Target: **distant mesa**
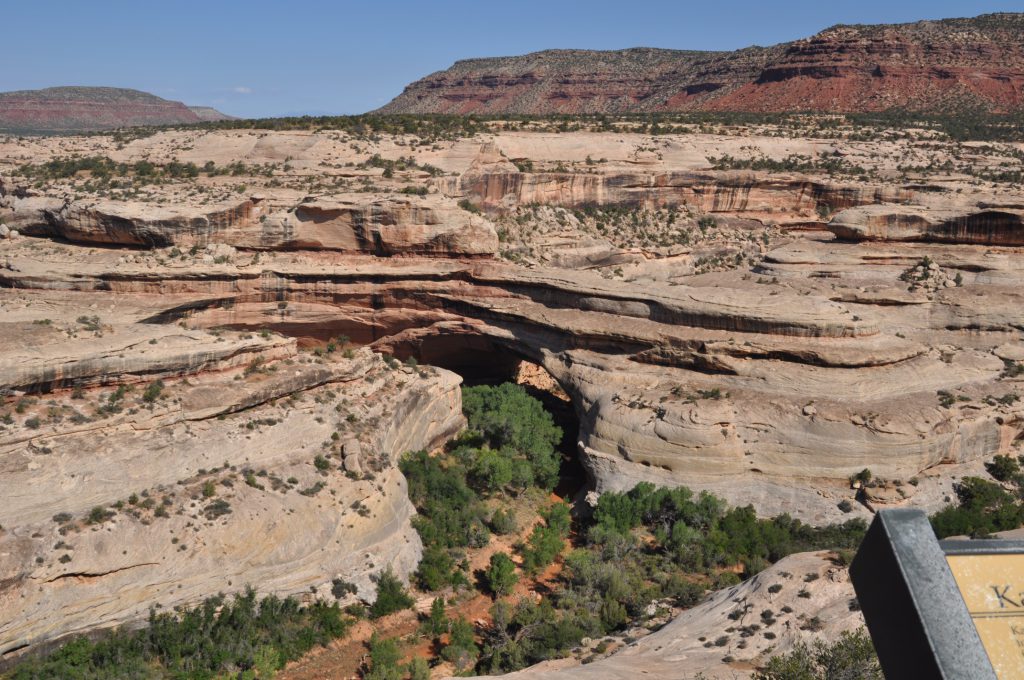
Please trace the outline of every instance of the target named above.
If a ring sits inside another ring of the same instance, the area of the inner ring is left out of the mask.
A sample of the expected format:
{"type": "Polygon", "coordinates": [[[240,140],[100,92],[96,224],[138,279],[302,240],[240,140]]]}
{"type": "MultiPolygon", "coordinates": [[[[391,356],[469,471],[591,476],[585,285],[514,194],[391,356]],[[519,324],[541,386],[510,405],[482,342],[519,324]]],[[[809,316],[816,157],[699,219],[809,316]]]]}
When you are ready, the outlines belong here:
{"type": "Polygon", "coordinates": [[[98,131],[123,127],[186,124],[229,119],[232,118],[210,107],[190,107],[180,102],[167,100],[145,92],[129,89],[105,87],[55,87],[38,90],[26,90],[0,93],[0,131],[18,133],[58,133],[98,131]]]}
{"type": "Polygon", "coordinates": [[[615,51],[549,50],[520,56],[464,60],[407,86],[403,93],[378,111],[382,113],[505,114],[608,114],[686,111],[786,112],[805,111],[846,113],[903,109],[927,113],[976,109],[999,113],[1024,112],[1024,13],[1000,13],[975,17],[888,25],[837,25],[812,37],[768,47],[750,47],[734,51],[688,51],[642,48],[615,51]]]}

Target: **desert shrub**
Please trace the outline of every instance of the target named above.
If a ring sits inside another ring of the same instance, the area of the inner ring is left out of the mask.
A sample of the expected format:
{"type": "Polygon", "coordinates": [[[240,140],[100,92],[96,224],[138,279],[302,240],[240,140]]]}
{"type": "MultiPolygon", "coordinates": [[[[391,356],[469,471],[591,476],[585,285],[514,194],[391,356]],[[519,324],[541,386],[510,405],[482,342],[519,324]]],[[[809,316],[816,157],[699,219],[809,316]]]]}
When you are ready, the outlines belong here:
{"type": "Polygon", "coordinates": [[[395,575],[389,566],[374,578],[377,585],[377,593],[375,601],[370,607],[369,612],[372,618],[378,618],[400,610],[410,608],[414,603],[414,599],[407,593],[403,584],[395,575]]]}
{"type": "Polygon", "coordinates": [[[10,671],[11,680],[85,680],[93,678],[191,678],[208,680],[244,669],[260,668],[274,672],[318,645],[323,645],[345,634],[349,625],[337,607],[318,602],[303,608],[297,599],[268,596],[258,602],[252,589],[230,600],[222,596],[209,598],[195,608],[163,613],[151,610],[147,627],[137,630],[118,629],[95,640],[78,637],[45,656],[26,659],[10,671]]]}
{"type": "Polygon", "coordinates": [[[397,641],[393,638],[382,638],[374,631],[369,642],[369,671],[363,675],[365,680],[401,680],[404,676],[403,671],[399,665],[401,655],[397,641]]]}
{"type": "Polygon", "coordinates": [[[147,403],[152,403],[159,399],[164,389],[164,384],[162,380],[158,380],[149,384],[144,391],[142,398],[147,403]]]}
{"type": "Polygon", "coordinates": [[[483,646],[477,671],[493,673],[522,668],[535,663],[564,655],[588,634],[599,635],[600,629],[595,620],[581,621],[572,613],[558,612],[548,598],[538,603],[524,598],[514,605],[498,601],[491,609],[492,623],[484,633],[483,646]]]}
{"type": "Polygon", "coordinates": [[[481,534],[486,538],[488,531],[484,520],[485,510],[477,495],[466,483],[466,471],[457,461],[443,460],[421,451],[405,455],[400,463],[400,468],[407,479],[409,496],[419,514],[413,522],[425,545],[447,548],[468,546],[478,541],[475,537],[481,534]]]}
{"type": "Polygon", "coordinates": [[[515,570],[515,564],[507,554],[500,552],[491,556],[489,566],[485,573],[485,577],[489,588],[495,596],[502,596],[511,593],[518,580],[515,570]]]}
{"type": "Polygon", "coordinates": [[[216,499],[203,508],[203,514],[209,521],[231,513],[230,503],[223,499],[216,499]]]}
{"type": "Polygon", "coordinates": [[[568,535],[570,526],[569,508],[565,503],[557,503],[540,512],[545,523],[536,525],[529,536],[527,544],[521,549],[523,569],[527,574],[536,574],[553,561],[563,551],[565,539],[568,535]]]}
{"type": "Polygon", "coordinates": [[[410,680],[430,680],[431,674],[430,666],[425,658],[421,657],[415,657],[410,662],[406,668],[410,680]]]}
{"type": "Polygon", "coordinates": [[[996,455],[992,461],[985,463],[986,471],[995,479],[1001,482],[1009,482],[1015,480],[1021,473],[1020,465],[1018,460],[1008,455],[996,455]]]}
{"type": "MultiPolygon", "coordinates": [[[[430,591],[465,582],[465,576],[457,567],[459,549],[484,546],[490,539],[489,524],[497,532],[509,533],[515,530],[515,522],[510,510],[498,510],[487,520],[488,513],[480,495],[513,489],[524,490],[536,483],[549,490],[557,480],[560,461],[553,446],[562,435],[541,403],[516,385],[506,384],[496,387],[483,386],[464,389],[464,410],[469,426],[447,455],[433,456],[421,451],[405,454],[399,465],[408,482],[409,497],[418,512],[413,523],[424,545],[424,556],[414,576],[419,587],[430,591]]],[[[535,556],[550,560],[554,557],[538,551],[535,556]]]]}
{"type": "Polygon", "coordinates": [[[202,487],[202,497],[207,498],[213,497],[216,493],[216,485],[214,480],[206,480],[202,487]]]}
{"type": "Polygon", "coordinates": [[[861,518],[822,527],[811,527],[784,514],[770,519],[758,519],[752,507],[729,508],[718,498],[704,491],[696,496],[687,488],[657,488],[648,483],[642,483],[625,493],[606,493],[601,496],[595,514],[595,525],[589,529],[589,540],[599,543],[607,541],[612,534],[627,535],[630,530],[642,527],[651,533],[659,546],[693,572],[739,563],[774,562],[794,552],[827,548],[852,548],[858,545],[867,527],[861,518]]]}
{"type": "Polygon", "coordinates": [[[517,529],[514,514],[510,509],[504,509],[498,508],[492,515],[488,523],[490,528],[495,534],[502,535],[507,535],[512,533],[517,529]]]}
{"type": "Polygon", "coordinates": [[[432,601],[431,608],[425,626],[428,633],[434,636],[438,636],[448,632],[450,624],[445,608],[445,603],[443,599],[438,597],[432,601]]]}
{"type": "Polygon", "coordinates": [[[551,489],[557,483],[560,461],[555,447],[561,439],[562,433],[540,401],[530,396],[522,386],[510,383],[505,383],[496,387],[482,386],[463,388],[463,408],[470,430],[479,434],[490,448],[509,460],[509,468],[517,461],[528,463],[533,478],[527,481],[522,473],[511,475],[521,488],[532,482],[543,489],[551,489]]]}
{"type": "Polygon", "coordinates": [[[454,460],[432,457],[422,451],[405,455],[400,462],[400,468],[408,480],[408,490],[410,499],[419,512],[412,522],[424,545],[424,557],[415,575],[418,585],[430,591],[461,580],[455,569],[454,550],[474,545],[479,546],[485,544],[490,536],[485,522],[486,510],[476,493],[466,483],[466,469],[454,460]]]}
{"type": "Polygon", "coordinates": [[[357,587],[353,584],[340,578],[336,578],[332,580],[331,594],[337,599],[341,599],[350,594],[355,594],[357,591],[357,587]]]}
{"type": "Polygon", "coordinates": [[[442,657],[455,665],[457,671],[461,673],[471,668],[475,665],[480,650],[475,643],[473,627],[465,618],[460,617],[451,622],[449,643],[442,651],[442,657]]]}
{"type": "Polygon", "coordinates": [[[437,546],[430,546],[425,549],[420,562],[414,574],[415,583],[421,590],[436,591],[448,585],[453,584],[455,561],[450,552],[437,546]]]}
{"type": "Polygon", "coordinates": [[[871,640],[862,629],[854,632],[843,632],[835,642],[816,641],[812,647],[799,642],[791,652],[771,658],[760,672],[754,674],[754,680],[839,680],[847,678],[861,680],[884,680],[871,640]]]}
{"type": "Polygon", "coordinates": [[[87,522],[90,524],[100,524],[110,519],[115,515],[114,511],[109,510],[101,506],[96,506],[91,509],[87,517],[87,522]]]}
{"type": "Polygon", "coordinates": [[[950,505],[931,516],[931,522],[937,537],[942,538],[954,535],[985,536],[995,532],[1018,528],[1024,524],[1024,507],[1020,503],[1017,496],[1007,491],[998,484],[975,477],[966,477],[953,486],[958,500],[958,505],[950,505]]]}

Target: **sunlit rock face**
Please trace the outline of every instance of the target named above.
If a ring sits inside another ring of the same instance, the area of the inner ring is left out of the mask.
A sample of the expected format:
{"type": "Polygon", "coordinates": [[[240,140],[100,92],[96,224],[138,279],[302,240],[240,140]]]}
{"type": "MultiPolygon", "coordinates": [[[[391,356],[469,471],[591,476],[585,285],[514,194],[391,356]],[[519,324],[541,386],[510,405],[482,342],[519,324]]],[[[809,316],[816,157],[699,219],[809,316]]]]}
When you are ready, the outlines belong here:
{"type": "MultiPolygon", "coordinates": [[[[641,481],[706,489],[767,516],[785,512],[815,524],[845,520],[888,505],[942,506],[955,478],[977,473],[995,453],[1012,453],[1021,431],[1022,261],[1018,246],[1019,199],[1010,187],[954,177],[903,178],[895,166],[933,149],[930,140],[843,141],[764,135],[493,131],[473,137],[415,146],[408,137],[350,138],[335,132],[165,131],[119,148],[104,137],[0,139],[0,389],[0,652],[30,651],[69,634],[142,620],[151,606],[172,607],[253,585],[266,592],[325,596],[334,577],[354,582],[362,597],[373,597],[370,576],[386,565],[407,576],[421,553],[397,460],[403,452],[440,445],[461,428],[460,378],[500,378],[524,358],[543,369],[571,399],[580,422],[576,447],[593,490],[626,489],[641,481]],[[131,197],[75,177],[38,180],[18,174],[26,155],[41,163],[70,154],[90,155],[103,143],[115,162],[246,164],[239,172],[149,185],[131,197]],[[708,157],[821,158],[821,153],[869,168],[871,174],[714,170],[708,157]],[[881,481],[856,502],[848,478],[867,468],[881,481]],[[385,362],[380,353],[419,360],[419,367],[385,362]]],[[[1010,161],[1012,148],[974,151],[986,166],[1010,161]]]]}
{"type": "Polygon", "coordinates": [[[854,112],[891,110],[931,111],[955,109],[969,102],[976,108],[1005,112],[1021,110],[1024,56],[1019,39],[1024,22],[1021,14],[1005,13],[966,18],[890,25],[837,25],[808,38],[769,47],[750,47],[729,52],[639,48],[613,51],[549,50],[519,56],[467,59],[409,84],[400,95],[380,109],[381,113],[510,114],[605,114],[673,111],[854,112]]]}

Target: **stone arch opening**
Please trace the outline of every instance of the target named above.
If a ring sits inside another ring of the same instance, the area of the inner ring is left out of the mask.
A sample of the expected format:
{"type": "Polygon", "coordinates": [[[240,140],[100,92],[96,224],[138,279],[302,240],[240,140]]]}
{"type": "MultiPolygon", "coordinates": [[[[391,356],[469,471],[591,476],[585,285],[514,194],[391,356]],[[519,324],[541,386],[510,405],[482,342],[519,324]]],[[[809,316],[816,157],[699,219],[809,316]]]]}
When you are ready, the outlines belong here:
{"type": "Polygon", "coordinates": [[[376,309],[368,315],[359,310],[347,310],[343,313],[325,306],[285,299],[275,303],[208,300],[203,304],[173,309],[148,321],[165,323],[187,318],[190,325],[256,332],[265,329],[297,339],[300,348],[322,347],[342,336],[352,345],[367,346],[402,361],[413,358],[419,363],[449,370],[461,376],[466,386],[512,382],[522,385],[533,396],[541,401],[563,431],[563,438],[558,447],[563,460],[560,484],[556,490],[559,496],[571,501],[581,490],[592,488],[594,483],[580,459],[578,444],[582,415],[571,396],[539,362],[538,351],[511,338],[496,338],[482,331],[471,321],[446,320],[438,322],[436,313],[426,310],[398,309],[376,309]]]}
{"type": "Polygon", "coordinates": [[[555,490],[556,495],[570,502],[591,485],[591,481],[579,457],[578,443],[580,432],[580,419],[571,397],[545,368],[526,354],[502,342],[478,334],[425,334],[416,338],[415,342],[400,342],[388,347],[395,357],[404,361],[411,357],[420,363],[450,370],[462,377],[465,385],[495,385],[510,381],[523,386],[529,394],[540,401],[561,429],[564,436],[558,446],[562,459],[559,483],[555,490]]]}

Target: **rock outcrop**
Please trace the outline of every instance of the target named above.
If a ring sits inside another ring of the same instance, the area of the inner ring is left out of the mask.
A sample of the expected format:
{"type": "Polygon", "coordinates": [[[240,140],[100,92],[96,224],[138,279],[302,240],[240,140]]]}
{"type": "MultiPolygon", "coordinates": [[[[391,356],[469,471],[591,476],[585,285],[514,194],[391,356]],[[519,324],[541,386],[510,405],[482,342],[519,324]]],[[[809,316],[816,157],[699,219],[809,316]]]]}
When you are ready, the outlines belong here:
{"type": "Polygon", "coordinates": [[[465,60],[413,83],[380,111],[384,113],[452,113],[509,114],[597,113],[703,110],[730,111],[815,111],[848,112],[902,109],[929,111],[980,107],[995,111],[1020,111],[1024,105],[1022,66],[1024,55],[1019,38],[1024,22],[1024,15],[1010,13],[892,25],[835,26],[809,38],[766,48],[752,47],[732,52],[706,52],[648,49],[612,51],[552,50],[514,57],[465,60]]]}
{"type": "Polygon", "coordinates": [[[1010,13],[892,25],[838,25],[805,40],[786,44],[784,54],[763,70],[755,80],[707,104],[707,110],[787,111],[798,110],[825,111],[879,111],[893,109],[936,111],[981,108],[1002,112],[1019,111],[1024,107],[1022,96],[1024,54],[1018,37],[1024,26],[1024,15],[1010,13]]]}
{"type": "Polygon", "coordinates": [[[886,205],[865,205],[843,211],[833,217],[826,227],[839,238],[854,240],[893,241],[926,241],[1001,246],[1024,246],[1024,202],[1006,205],[981,205],[944,208],[886,205]]]}
{"type": "Polygon", "coordinates": [[[516,57],[459,60],[450,69],[432,74],[406,87],[401,95],[380,109],[380,113],[519,113],[524,114],[625,112],[662,109],[672,102],[695,106],[751,81],[782,52],[781,47],[767,48],[752,47],[734,52],[706,52],[641,48],[604,52],[584,50],[549,50],[516,57]]]}
{"type": "Polygon", "coordinates": [[[807,222],[816,219],[816,212],[821,205],[836,209],[881,202],[900,203],[911,199],[916,193],[913,189],[889,185],[859,185],[828,182],[806,176],[729,171],[709,172],[672,172],[642,171],[603,174],[528,172],[494,170],[484,165],[468,170],[450,190],[470,197],[485,207],[506,208],[518,205],[540,204],[570,207],[605,205],[646,207],[650,209],[689,206],[701,212],[770,217],[777,221],[807,222]]]}
{"type": "MultiPolygon", "coordinates": [[[[104,138],[0,138],[0,347],[0,598],[0,654],[16,655],[72,633],[138,621],[152,605],[172,607],[253,585],[265,592],[326,594],[334,577],[355,583],[364,598],[373,594],[369,577],[387,563],[407,575],[420,553],[396,460],[404,451],[440,445],[461,427],[458,381],[511,378],[524,359],[570,399],[579,422],[577,449],[591,490],[627,489],[639,481],[706,489],[766,516],[785,512],[814,524],[867,516],[880,503],[936,509],[948,504],[954,480],[979,472],[994,454],[1016,454],[1023,435],[1024,267],[1016,242],[1020,207],[1012,188],[946,176],[905,181],[899,166],[938,153],[931,137],[900,136],[897,141],[802,140],[779,135],[502,132],[426,145],[407,135],[354,141],[339,131],[164,131],[109,150],[115,177],[47,175],[46,161],[96,153],[104,138]],[[707,156],[838,159],[867,167],[868,176],[811,168],[806,174],[711,170],[707,156]],[[166,168],[208,159],[232,172],[173,178],[166,168]],[[132,166],[149,159],[161,182],[138,182],[132,166]],[[849,477],[868,468],[877,482],[869,491],[852,489],[849,477]],[[839,209],[827,231],[827,210],[839,209]]],[[[1011,164],[1018,147],[953,145],[965,165],[1011,164]]],[[[678,647],[709,668],[725,653],[688,642],[678,647]]],[[[767,649],[748,639],[751,660],[767,649]]]]}
{"type": "MultiPolygon", "coordinates": [[[[280,216],[281,232],[280,241],[272,247],[324,249],[371,253],[382,256],[413,254],[435,256],[492,256],[497,250],[497,235],[492,225],[484,218],[435,197],[415,199],[377,198],[369,201],[361,197],[342,197],[336,200],[323,199],[298,205],[291,216],[280,216]]],[[[265,231],[261,236],[261,245],[274,242],[273,236],[268,236],[265,231]]],[[[236,245],[246,245],[240,239],[236,245]]]]}
{"type": "Polygon", "coordinates": [[[522,679],[543,677],[553,680],[633,680],[638,676],[656,677],[666,680],[687,680],[697,677],[729,679],[746,676],[771,656],[790,652],[797,643],[811,644],[815,641],[834,642],[841,633],[860,629],[864,624],[846,568],[836,565],[827,553],[798,553],[785,558],[740,585],[718,591],[702,603],[686,611],[657,631],[604,657],[583,665],[565,659],[545,662],[518,672],[496,677],[522,679]]]}
{"type": "Polygon", "coordinates": [[[146,247],[187,247],[217,243],[253,249],[324,250],[370,253],[381,256],[417,254],[441,257],[491,256],[496,252],[499,239],[490,221],[437,196],[407,198],[375,197],[359,194],[300,203],[290,210],[268,213],[261,196],[213,207],[159,206],[127,201],[73,201],[42,197],[8,198],[9,213],[0,204],[0,219],[27,235],[59,237],[73,242],[146,247]]]}
{"type": "MultiPolygon", "coordinates": [[[[188,378],[151,382],[147,389],[125,390],[138,376],[102,366],[109,391],[89,387],[92,378],[76,379],[76,393],[63,392],[45,406],[27,398],[19,422],[0,431],[0,493],[5,497],[0,523],[0,656],[32,649],[62,636],[139,621],[153,606],[167,608],[198,601],[217,592],[237,592],[251,584],[263,593],[300,594],[319,588],[326,594],[334,577],[355,583],[361,596],[372,599],[371,576],[387,566],[407,575],[419,561],[420,543],[409,522],[413,511],[395,462],[404,451],[435,446],[462,427],[458,377],[445,371],[393,371],[366,349],[345,358],[311,361],[296,354],[295,344],[273,337],[254,341],[263,347],[243,365],[210,365],[204,345],[223,339],[228,347],[242,339],[233,333],[210,335],[192,330],[177,340],[193,347],[194,356],[169,353],[163,326],[114,324],[93,331],[78,327],[65,345],[107,344],[125,355],[158,354],[188,378]],[[348,466],[353,441],[363,445],[362,474],[348,466]],[[133,334],[152,327],[154,341],[125,344],[133,334]],[[346,449],[331,444],[344,431],[346,449]]],[[[83,324],[58,318],[36,326],[58,332],[83,324]]],[[[52,345],[38,354],[58,352],[52,345]]]]}
{"type": "MultiPolygon", "coordinates": [[[[753,503],[765,514],[787,511],[815,523],[843,518],[836,503],[852,496],[846,479],[867,467],[880,477],[906,480],[949,465],[976,465],[1009,447],[1022,427],[1020,408],[1010,399],[994,400],[1014,392],[1015,382],[1003,380],[1004,360],[992,352],[1018,328],[1022,301],[1013,291],[1020,274],[1011,263],[986,262],[996,305],[979,306],[969,288],[942,288],[926,316],[908,316],[907,308],[864,296],[854,303],[827,299],[800,288],[808,260],[827,261],[830,246],[821,245],[797,255],[781,252],[769,266],[788,286],[671,286],[658,289],[607,280],[590,273],[411,258],[390,261],[371,257],[310,263],[285,258],[253,266],[247,258],[204,264],[118,263],[108,256],[70,265],[35,259],[29,250],[11,260],[13,270],[0,273],[0,283],[20,289],[107,291],[120,297],[167,290],[176,295],[147,321],[246,330],[269,328],[311,342],[341,333],[402,357],[415,356],[423,363],[472,369],[473,360],[486,364],[510,353],[543,365],[572,398],[581,421],[580,452],[598,490],[625,489],[642,480],[712,489],[735,503],[753,503]],[[957,349],[940,349],[960,328],[983,327],[991,337],[957,349]],[[956,408],[942,407],[937,391],[961,393],[968,401],[956,408]]],[[[855,273],[860,286],[870,272],[883,287],[899,290],[902,267],[882,259],[874,272],[868,252],[855,273]]],[[[904,489],[915,504],[941,503],[925,486],[904,489]]],[[[937,252],[931,255],[939,267],[972,267],[961,252],[953,263],[937,252]]],[[[941,475],[934,484],[948,488],[950,480],[941,475]]],[[[904,255],[909,265],[924,254],[904,255]]]]}
{"type": "Polygon", "coordinates": [[[189,110],[193,112],[202,122],[211,122],[231,120],[236,120],[237,117],[225,114],[212,107],[204,106],[188,106],[189,110]]]}
{"type": "Polygon", "coordinates": [[[214,241],[224,232],[254,228],[260,212],[254,201],[248,200],[211,208],[181,206],[165,207],[127,201],[103,201],[89,202],[69,201],[53,202],[51,198],[45,203],[36,198],[13,200],[10,223],[18,224],[27,235],[56,236],[75,242],[144,247],[187,246],[214,241]]]}

